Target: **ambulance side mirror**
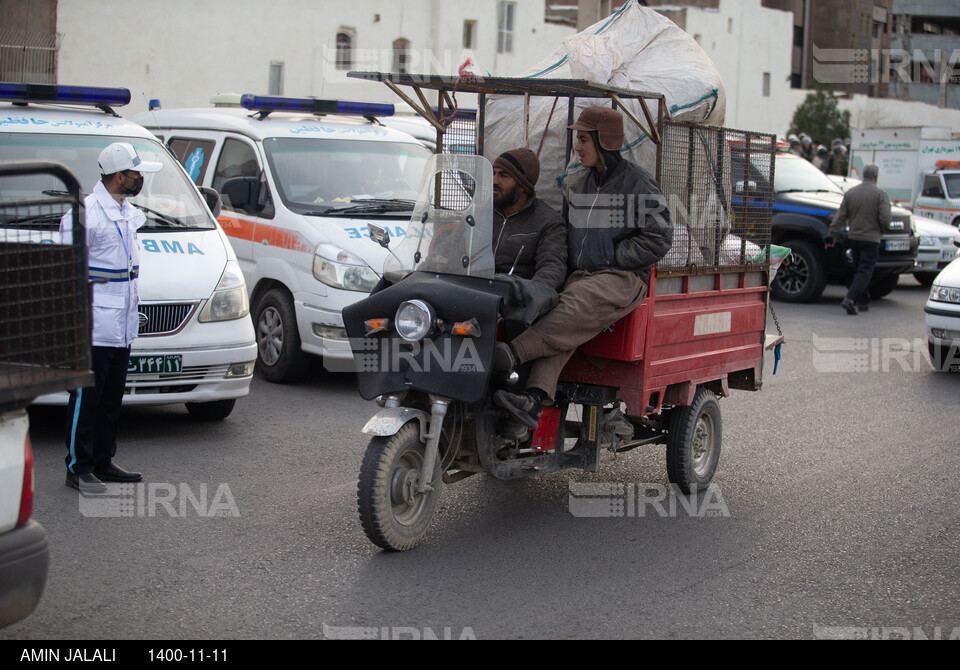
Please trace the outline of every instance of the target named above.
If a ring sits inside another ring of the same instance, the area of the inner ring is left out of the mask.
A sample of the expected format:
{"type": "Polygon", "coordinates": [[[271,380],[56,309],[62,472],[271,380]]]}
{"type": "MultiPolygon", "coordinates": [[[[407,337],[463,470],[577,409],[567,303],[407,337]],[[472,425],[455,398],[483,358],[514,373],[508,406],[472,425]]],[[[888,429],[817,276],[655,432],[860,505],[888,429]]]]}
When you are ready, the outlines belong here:
{"type": "Polygon", "coordinates": [[[215,190],[209,187],[200,187],[200,191],[205,200],[208,207],[213,215],[214,218],[218,218],[222,208],[222,201],[219,193],[215,190]]]}
{"type": "Polygon", "coordinates": [[[259,201],[260,179],[256,177],[236,177],[226,180],[221,187],[221,191],[224,201],[229,208],[235,211],[259,212],[259,201]]]}

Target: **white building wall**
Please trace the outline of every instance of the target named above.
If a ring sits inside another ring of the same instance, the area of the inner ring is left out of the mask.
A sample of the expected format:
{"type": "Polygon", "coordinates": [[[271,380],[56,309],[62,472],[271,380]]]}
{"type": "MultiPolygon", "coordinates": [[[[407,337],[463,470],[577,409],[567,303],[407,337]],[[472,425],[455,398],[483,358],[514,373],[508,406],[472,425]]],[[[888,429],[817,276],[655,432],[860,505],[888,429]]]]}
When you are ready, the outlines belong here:
{"type": "Polygon", "coordinates": [[[784,135],[796,106],[790,97],[790,83],[793,30],[792,13],[762,7],[760,0],[721,0],[718,10],[686,8],[686,31],[697,38],[701,46],[717,67],[723,81],[727,96],[726,127],[784,135]],[[764,96],[764,73],[769,73],[769,96],[764,96]]]}
{"type": "Polygon", "coordinates": [[[128,87],[134,97],[124,116],[146,111],[148,99],[159,98],[164,107],[208,106],[211,95],[228,92],[267,94],[271,61],[284,63],[284,96],[342,97],[355,100],[397,102],[384,85],[350,80],[335,69],[335,37],[340,27],[350,28],[354,35],[355,69],[392,71],[392,44],[398,37],[410,41],[411,73],[454,74],[465,56],[473,56],[479,72],[505,77],[519,73],[551,52],[564,38],[576,33],[572,27],[544,23],[544,0],[517,0],[513,54],[497,54],[497,0],[472,0],[468,2],[443,2],[439,0],[272,0],[95,0],[59,0],[57,31],[63,34],[59,65],[59,83],[128,87]],[[462,47],[463,21],[476,20],[476,50],[465,53],[462,47]]]}
{"type": "MultiPolygon", "coordinates": [[[[882,128],[935,126],[950,127],[954,137],[960,137],[960,109],[943,109],[936,106],[914,101],[905,101],[883,98],[873,98],[863,95],[855,95],[850,98],[842,98],[838,100],[838,108],[842,111],[849,110],[851,114],[851,130],[858,130],[882,128]]],[[[811,91],[798,89],[791,91],[791,104],[794,110],[803,103],[811,91]]]]}

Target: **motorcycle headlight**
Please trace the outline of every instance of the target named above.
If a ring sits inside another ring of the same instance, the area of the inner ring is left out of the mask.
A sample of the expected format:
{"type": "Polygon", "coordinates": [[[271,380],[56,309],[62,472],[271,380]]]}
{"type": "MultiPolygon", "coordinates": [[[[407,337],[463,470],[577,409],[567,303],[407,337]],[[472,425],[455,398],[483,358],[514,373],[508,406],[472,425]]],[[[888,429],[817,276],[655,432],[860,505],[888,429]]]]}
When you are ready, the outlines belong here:
{"type": "Polygon", "coordinates": [[[249,312],[249,301],[243,275],[238,263],[234,261],[228,261],[218,285],[202,309],[198,317],[199,322],[211,322],[231,320],[247,316],[249,312]]]}
{"type": "Polygon", "coordinates": [[[327,243],[322,243],[316,248],[313,263],[313,275],[321,282],[332,287],[346,290],[368,292],[372,291],[379,280],[379,275],[374,271],[362,260],[335,245],[327,243]]]}
{"type": "Polygon", "coordinates": [[[417,342],[429,335],[433,328],[436,319],[434,310],[430,305],[421,300],[410,300],[401,304],[396,314],[395,321],[395,327],[400,337],[407,341],[417,342]]]}

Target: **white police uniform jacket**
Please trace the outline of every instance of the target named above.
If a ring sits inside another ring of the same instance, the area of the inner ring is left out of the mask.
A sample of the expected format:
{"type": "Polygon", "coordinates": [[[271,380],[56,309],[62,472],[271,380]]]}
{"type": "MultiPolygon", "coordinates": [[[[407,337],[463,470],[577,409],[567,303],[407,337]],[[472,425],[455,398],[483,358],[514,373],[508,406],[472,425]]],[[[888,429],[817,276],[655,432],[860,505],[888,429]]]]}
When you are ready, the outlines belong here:
{"type": "MultiPolygon", "coordinates": [[[[112,347],[129,347],[137,335],[139,296],[138,292],[139,256],[137,231],[145,222],[145,215],[125,199],[121,207],[99,180],[91,193],[85,199],[86,237],[88,249],[89,276],[93,286],[92,296],[93,310],[93,346],[112,347]]],[[[62,243],[72,243],[72,213],[68,212],[61,220],[60,228],[62,243]]]]}

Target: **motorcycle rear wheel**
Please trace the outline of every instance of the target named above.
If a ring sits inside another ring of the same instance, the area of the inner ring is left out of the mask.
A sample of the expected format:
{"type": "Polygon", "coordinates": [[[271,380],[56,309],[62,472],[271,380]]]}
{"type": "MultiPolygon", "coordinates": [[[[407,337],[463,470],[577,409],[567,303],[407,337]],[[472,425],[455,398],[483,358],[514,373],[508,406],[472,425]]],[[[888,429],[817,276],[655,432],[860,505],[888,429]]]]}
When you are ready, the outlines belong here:
{"type": "Polygon", "coordinates": [[[413,421],[404,426],[393,436],[372,438],[363,457],[358,485],[358,510],[364,532],[373,543],[387,551],[405,551],[413,548],[423,540],[434,513],[441,492],[442,482],[439,471],[431,483],[432,491],[417,493],[426,446],[421,440],[419,422],[413,421]]]}
{"type": "Polygon", "coordinates": [[[718,464],[722,441],[722,421],[719,403],[715,394],[707,388],[698,388],[691,405],[675,408],[671,413],[666,452],[668,477],[670,482],[677,485],[685,495],[695,491],[703,491],[711,482],[718,464]]]}

